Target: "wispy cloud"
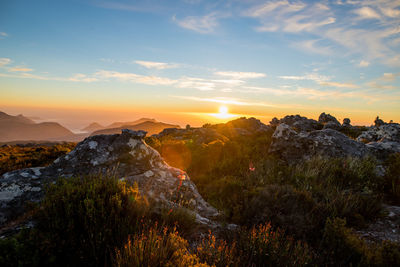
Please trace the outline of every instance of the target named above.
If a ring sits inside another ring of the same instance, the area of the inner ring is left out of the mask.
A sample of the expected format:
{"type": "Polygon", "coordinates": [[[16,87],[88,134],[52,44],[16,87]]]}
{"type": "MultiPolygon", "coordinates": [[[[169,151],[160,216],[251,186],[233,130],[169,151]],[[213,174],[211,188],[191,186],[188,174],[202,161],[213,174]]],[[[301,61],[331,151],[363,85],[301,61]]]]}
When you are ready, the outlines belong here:
{"type": "Polygon", "coordinates": [[[218,25],[218,20],[221,16],[216,13],[212,13],[202,16],[188,16],[184,18],[180,19],[179,19],[174,15],[172,18],[173,21],[177,23],[180,27],[204,34],[213,33],[216,28],[218,25]]]}
{"type": "Polygon", "coordinates": [[[179,80],[177,87],[182,88],[189,88],[196,89],[202,91],[211,91],[215,89],[216,85],[215,83],[205,79],[188,77],[184,77],[179,80]]]}
{"type": "Polygon", "coordinates": [[[13,72],[29,72],[33,71],[33,69],[25,67],[20,67],[16,66],[18,67],[12,67],[8,69],[8,71],[13,72]]]}
{"type": "Polygon", "coordinates": [[[158,70],[167,69],[176,68],[180,66],[178,64],[174,64],[161,62],[145,61],[137,60],[135,63],[149,69],[160,69],[158,70]]]}
{"type": "Polygon", "coordinates": [[[306,41],[301,41],[291,45],[294,47],[302,50],[308,52],[324,55],[332,55],[333,51],[331,47],[327,46],[323,46],[316,44],[321,40],[304,40],[306,41]]]}
{"type": "Polygon", "coordinates": [[[319,82],[320,85],[325,86],[331,87],[346,88],[359,88],[359,86],[355,84],[349,83],[332,82],[326,81],[322,81],[324,82],[319,82]]]}
{"type": "Polygon", "coordinates": [[[125,73],[114,71],[100,70],[95,73],[94,76],[95,77],[99,79],[115,79],[121,81],[138,83],[150,85],[171,85],[176,83],[178,81],[167,78],[155,76],[149,76],[141,75],[133,73],[125,73]]]}
{"type": "Polygon", "coordinates": [[[8,35],[6,32],[5,32],[0,32],[0,39],[4,39],[9,36],[8,35]]]}
{"type": "Polygon", "coordinates": [[[363,60],[362,59],[358,65],[360,67],[368,67],[370,64],[370,62],[363,60]]]}
{"type": "Polygon", "coordinates": [[[246,79],[259,78],[266,77],[266,74],[262,73],[252,72],[243,72],[225,71],[219,71],[214,73],[216,75],[225,77],[229,77],[237,80],[246,79]]]}
{"type": "Polygon", "coordinates": [[[11,63],[12,62],[10,58],[0,58],[0,67],[3,67],[11,63]]]}
{"type": "Polygon", "coordinates": [[[68,78],[69,81],[78,82],[85,82],[89,83],[90,82],[94,82],[99,81],[99,79],[94,77],[89,77],[85,74],[78,73],[78,74],[73,75],[72,77],[68,78]]]}
{"type": "Polygon", "coordinates": [[[358,15],[359,19],[380,19],[381,17],[375,10],[369,7],[366,6],[355,10],[354,9],[354,13],[358,15]]]}
{"type": "Polygon", "coordinates": [[[272,107],[277,106],[272,104],[263,102],[251,102],[240,99],[234,98],[217,97],[213,98],[205,98],[190,96],[172,96],[174,97],[189,100],[201,102],[210,102],[214,103],[227,104],[243,106],[255,106],[272,107]]]}
{"type": "Polygon", "coordinates": [[[330,81],[328,80],[332,79],[328,76],[321,75],[316,73],[309,73],[311,74],[306,74],[302,76],[279,76],[279,78],[287,80],[310,80],[318,82],[330,81]]]}
{"type": "Polygon", "coordinates": [[[256,4],[245,11],[243,15],[256,19],[260,24],[255,30],[261,32],[282,32],[296,34],[302,36],[304,40],[298,40],[291,46],[310,52],[325,55],[331,55],[345,50],[347,54],[358,54],[363,56],[366,62],[378,58],[384,64],[395,66],[400,66],[400,57],[397,50],[391,46],[398,46],[395,41],[400,33],[399,21],[400,13],[400,4],[399,0],[369,1],[339,1],[335,3],[344,6],[339,9],[334,8],[326,2],[322,3],[311,3],[307,1],[271,1],[261,4],[256,4]],[[372,25],[365,26],[365,19],[372,25]],[[347,12],[342,12],[343,8],[347,8],[347,12]]]}

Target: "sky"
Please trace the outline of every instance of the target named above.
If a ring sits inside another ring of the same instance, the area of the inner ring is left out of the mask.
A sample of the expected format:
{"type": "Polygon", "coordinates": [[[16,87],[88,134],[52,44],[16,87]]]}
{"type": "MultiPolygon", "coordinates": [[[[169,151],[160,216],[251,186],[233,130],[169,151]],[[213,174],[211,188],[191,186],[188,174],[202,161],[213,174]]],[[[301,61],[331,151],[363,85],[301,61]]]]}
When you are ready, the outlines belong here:
{"type": "Polygon", "coordinates": [[[118,0],[112,1],[78,0],[61,1],[1,0],[0,5],[0,110],[14,115],[19,114],[59,122],[72,129],[78,129],[94,121],[105,124],[115,121],[131,121],[144,116],[171,123],[196,126],[209,122],[214,123],[240,116],[254,116],[267,124],[272,117],[299,114],[316,119],[321,112],[327,112],[341,119],[350,117],[353,124],[371,124],[377,115],[387,121],[400,121],[400,0],[360,1],[303,1],[213,0],[148,1],[118,0]],[[232,116],[214,116],[222,108],[232,116]]]}

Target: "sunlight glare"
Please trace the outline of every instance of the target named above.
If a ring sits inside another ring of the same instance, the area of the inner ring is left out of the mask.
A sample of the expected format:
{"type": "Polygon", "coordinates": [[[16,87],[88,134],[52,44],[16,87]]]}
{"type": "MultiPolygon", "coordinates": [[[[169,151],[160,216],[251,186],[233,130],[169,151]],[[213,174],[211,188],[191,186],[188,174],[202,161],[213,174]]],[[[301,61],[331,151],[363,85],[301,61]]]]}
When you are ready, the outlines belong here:
{"type": "Polygon", "coordinates": [[[228,107],[224,106],[220,106],[219,109],[219,113],[212,113],[208,114],[219,119],[227,119],[235,117],[237,117],[237,115],[229,113],[228,107]]]}

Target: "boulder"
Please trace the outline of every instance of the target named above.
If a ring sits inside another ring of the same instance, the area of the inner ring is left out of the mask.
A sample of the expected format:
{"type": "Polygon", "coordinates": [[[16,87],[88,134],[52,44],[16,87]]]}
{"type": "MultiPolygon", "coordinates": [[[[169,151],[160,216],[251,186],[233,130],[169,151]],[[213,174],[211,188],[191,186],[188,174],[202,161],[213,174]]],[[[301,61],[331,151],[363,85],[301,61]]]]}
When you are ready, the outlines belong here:
{"type": "Polygon", "coordinates": [[[345,127],[350,127],[351,126],[350,122],[352,121],[348,118],[344,118],[343,121],[343,122],[342,126],[345,127]]]}
{"type": "Polygon", "coordinates": [[[378,117],[380,116],[377,116],[374,122],[375,126],[375,127],[379,127],[385,124],[385,122],[378,117]]]}
{"type": "Polygon", "coordinates": [[[38,202],[43,198],[43,186],[48,183],[53,183],[60,177],[65,177],[106,174],[114,176],[118,179],[138,183],[140,192],[148,198],[168,207],[182,206],[195,214],[197,221],[210,227],[216,226],[211,220],[219,214],[217,210],[208,204],[199,194],[195,185],[184,171],[172,167],[165,163],[159,153],[144,142],[145,132],[139,131],[123,130],[121,134],[91,136],[78,144],[73,151],[55,160],[50,166],[41,168],[31,168],[9,172],[2,175],[0,179],[0,228],[24,214],[25,206],[28,202],[38,202]],[[177,202],[176,198],[184,200],[177,202]]]}
{"type": "Polygon", "coordinates": [[[340,123],[337,123],[333,121],[328,121],[323,127],[323,129],[332,129],[337,131],[341,130],[342,127],[341,127],[340,123]]]}
{"type": "Polygon", "coordinates": [[[323,124],[325,124],[329,122],[333,122],[340,125],[339,121],[333,116],[329,114],[327,114],[324,112],[320,114],[318,121],[323,124]]]}
{"type": "Polygon", "coordinates": [[[382,123],[376,120],[374,125],[380,125],[371,127],[366,131],[364,131],[361,135],[357,137],[357,140],[361,142],[366,143],[367,147],[371,150],[378,159],[384,160],[387,156],[391,154],[400,152],[400,124],[396,123],[382,123]]]}
{"type": "Polygon", "coordinates": [[[288,115],[283,118],[279,120],[279,124],[284,124],[288,125],[293,126],[294,129],[298,131],[305,131],[307,132],[322,129],[322,124],[321,124],[315,120],[306,118],[299,115],[288,115]]]}
{"type": "Polygon", "coordinates": [[[373,126],[369,128],[369,130],[363,132],[357,139],[357,140],[365,143],[372,142],[376,142],[381,141],[379,142],[387,141],[400,142],[400,124],[396,123],[384,123],[386,124],[382,124],[379,126],[373,126]]]}
{"type": "Polygon", "coordinates": [[[269,153],[275,154],[289,162],[296,162],[314,157],[314,156],[333,157],[363,157],[370,153],[365,144],[351,139],[342,133],[331,129],[326,129],[309,132],[302,132],[298,133],[286,124],[280,124],[276,129],[272,137],[272,142],[269,149],[269,153]]]}

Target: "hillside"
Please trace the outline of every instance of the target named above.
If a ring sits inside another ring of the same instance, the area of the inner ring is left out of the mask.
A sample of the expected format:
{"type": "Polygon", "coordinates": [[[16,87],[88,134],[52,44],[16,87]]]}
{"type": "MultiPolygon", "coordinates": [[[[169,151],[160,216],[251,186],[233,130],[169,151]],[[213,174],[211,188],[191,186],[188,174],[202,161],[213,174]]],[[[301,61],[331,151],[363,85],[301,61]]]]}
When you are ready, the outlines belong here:
{"type": "Polygon", "coordinates": [[[131,122],[115,122],[103,128],[111,129],[109,128],[121,128],[122,126],[131,125],[129,126],[140,124],[148,121],[151,122],[156,123],[158,122],[154,119],[146,118],[142,118],[131,122]]]}
{"type": "MultiPolygon", "coordinates": [[[[149,137],[142,131],[123,130],[115,134],[90,136],[78,144],[70,153],[60,152],[61,156],[48,166],[38,167],[24,152],[38,156],[36,152],[6,147],[4,152],[17,151],[22,159],[34,168],[18,170],[18,158],[14,159],[16,167],[6,166],[7,173],[1,175],[0,200],[0,234],[8,237],[0,241],[0,263],[10,264],[14,258],[26,264],[43,265],[76,265],[83,262],[88,266],[238,266],[399,266],[400,259],[400,124],[387,123],[377,118],[374,126],[364,127],[352,126],[348,117],[341,123],[331,115],[322,113],[317,121],[298,115],[290,115],[279,119],[275,118],[267,125],[254,118],[241,118],[225,123],[185,129],[169,128],[149,137]],[[32,211],[25,204],[29,202],[40,203],[32,211]],[[20,231],[21,224],[29,229],[20,231]],[[53,185],[44,191],[48,182],[53,185]]],[[[49,148],[40,160],[47,164],[57,151],[49,148]]]]}
{"type": "Polygon", "coordinates": [[[92,132],[102,129],[106,128],[105,127],[96,122],[94,122],[82,129],[80,130],[83,132],[91,133],[92,132]]]}
{"type": "Polygon", "coordinates": [[[21,115],[16,116],[12,116],[2,112],[0,114],[0,142],[19,140],[62,140],[66,137],[71,137],[75,135],[72,132],[58,123],[54,122],[48,122],[36,123],[29,119],[21,115]]]}
{"type": "MultiPolygon", "coordinates": [[[[125,124],[120,127],[114,128],[109,128],[101,130],[96,131],[91,134],[91,136],[95,135],[104,134],[115,134],[120,133],[122,129],[126,129],[135,130],[133,131],[141,130],[145,131],[149,134],[147,135],[157,134],[167,128],[180,128],[180,126],[178,125],[174,125],[160,122],[152,121],[146,121],[136,124],[125,124]]],[[[115,123],[116,126],[120,123],[115,123]]],[[[139,120],[140,121],[144,119],[139,120]]]]}

